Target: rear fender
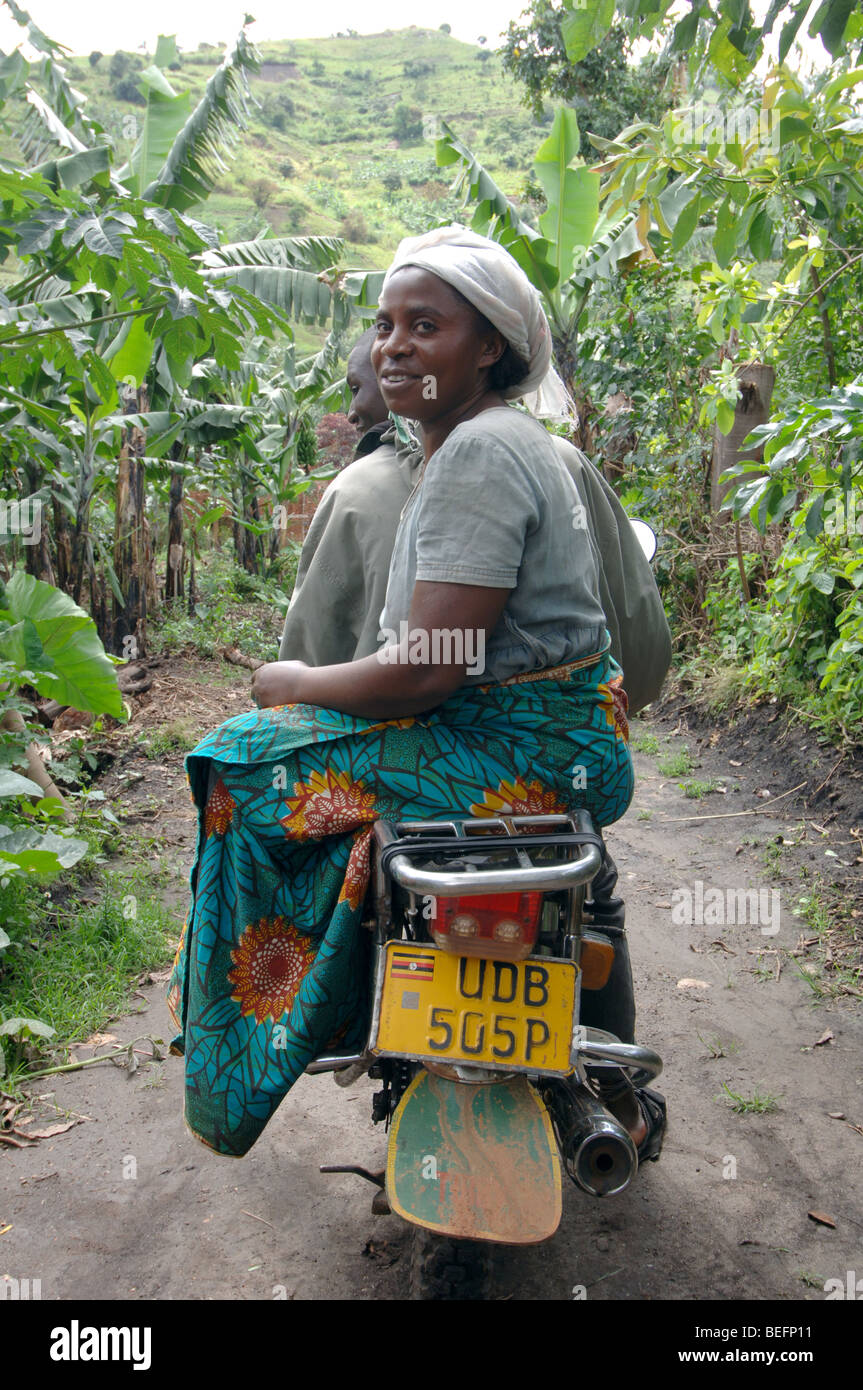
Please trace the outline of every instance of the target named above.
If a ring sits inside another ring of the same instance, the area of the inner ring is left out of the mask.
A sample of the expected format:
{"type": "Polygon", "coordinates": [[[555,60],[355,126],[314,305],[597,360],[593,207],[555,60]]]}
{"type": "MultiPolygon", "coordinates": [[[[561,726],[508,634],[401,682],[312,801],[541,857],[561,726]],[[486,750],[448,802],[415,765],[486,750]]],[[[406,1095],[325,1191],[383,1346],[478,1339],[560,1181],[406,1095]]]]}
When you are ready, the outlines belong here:
{"type": "Polygon", "coordinates": [[[548,1110],[523,1075],[488,1084],[458,1082],[422,1070],[413,1080],[398,1105],[390,1130],[385,1190],[392,1210],[413,1224],[460,1239],[481,1239],[511,1244],[534,1244],[549,1238],[558,1227],[562,1206],[561,1168],[548,1110]]]}

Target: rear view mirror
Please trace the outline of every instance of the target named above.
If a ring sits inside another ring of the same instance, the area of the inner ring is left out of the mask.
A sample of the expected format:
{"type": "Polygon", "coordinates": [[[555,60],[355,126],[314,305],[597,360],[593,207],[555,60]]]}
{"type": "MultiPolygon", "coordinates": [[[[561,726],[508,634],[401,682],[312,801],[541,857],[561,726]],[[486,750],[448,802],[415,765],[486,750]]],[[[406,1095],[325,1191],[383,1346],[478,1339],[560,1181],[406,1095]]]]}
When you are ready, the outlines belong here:
{"type": "Polygon", "coordinates": [[[650,526],[642,520],[630,518],[630,523],[636,535],[643,552],[647,560],[651,561],[656,553],[657,545],[656,535],[650,526]]]}

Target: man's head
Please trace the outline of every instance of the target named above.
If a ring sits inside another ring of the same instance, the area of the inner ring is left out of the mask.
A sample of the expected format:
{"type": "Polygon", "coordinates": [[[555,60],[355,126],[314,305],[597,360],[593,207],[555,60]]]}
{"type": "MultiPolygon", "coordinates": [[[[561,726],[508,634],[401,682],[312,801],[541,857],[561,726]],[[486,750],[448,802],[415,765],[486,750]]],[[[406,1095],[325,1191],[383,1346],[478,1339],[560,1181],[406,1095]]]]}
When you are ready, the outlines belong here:
{"type": "Polygon", "coordinates": [[[348,415],[349,422],[364,433],[375,425],[387,419],[388,409],[380,393],[377,378],[370,359],[370,349],[377,335],[373,327],[362,334],[349,355],[346,376],[352,399],[348,415]]]}

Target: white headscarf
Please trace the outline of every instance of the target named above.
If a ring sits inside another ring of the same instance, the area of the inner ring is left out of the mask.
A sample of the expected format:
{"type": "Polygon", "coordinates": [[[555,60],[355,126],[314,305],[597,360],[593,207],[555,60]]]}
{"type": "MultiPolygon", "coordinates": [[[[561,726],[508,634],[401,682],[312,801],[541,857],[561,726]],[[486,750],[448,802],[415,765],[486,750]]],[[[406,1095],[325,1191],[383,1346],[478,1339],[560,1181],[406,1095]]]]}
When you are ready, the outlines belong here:
{"type": "Polygon", "coordinates": [[[551,365],[552,353],[551,331],[539,295],[515,260],[501,245],[456,223],[417,237],[402,240],[383,281],[384,289],[395,271],[410,264],[436,275],[454,288],[497,328],[520,358],[529,365],[528,376],[500,393],[508,400],[524,398],[530,412],[545,418],[571,419],[576,411],[561,380],[551,365]]]}

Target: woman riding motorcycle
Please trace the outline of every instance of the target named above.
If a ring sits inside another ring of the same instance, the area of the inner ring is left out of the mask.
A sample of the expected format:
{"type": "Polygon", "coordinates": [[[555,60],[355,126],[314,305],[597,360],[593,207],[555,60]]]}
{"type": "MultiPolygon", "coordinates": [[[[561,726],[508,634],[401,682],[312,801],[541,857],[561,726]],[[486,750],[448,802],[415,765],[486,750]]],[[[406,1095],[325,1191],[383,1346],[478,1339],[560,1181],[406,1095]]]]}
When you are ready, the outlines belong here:
{"type": "MultiPolygon", "coordinates": [[[[241,1155],[253,1144],[284,1095],[313,1058],[333,1045],[361,1047],[368,1026],[360,935],[373,821],[453,816],[548,813],[586,805],[598,827],[620,818],[634,790],[623,696],[597,594],[597,561],[588,532],[573,525],[579,498],[542,425],[507,404],[553,381],[550,332],[536,292],[503,247],[456,226],[402,243],[384,281],[372,358],[388,408],[418,423],[426,459],[420,482],[406,505],[395,543],[382,626],[394,636],[380,652],[347,664],[316,668],[288,661],[261,667],[252,686],[259,710],[230,720],[205,738],[187,760],[191,785],[201,818],[191,907],[169,990],[179,1033],[172,1046],[186,1057],[186,1118],[194,1133],[219,1152],[241,1155]]],[[[626,1122],[638,1144],[650,1129],[635,1105],[626,1122]]]]}

